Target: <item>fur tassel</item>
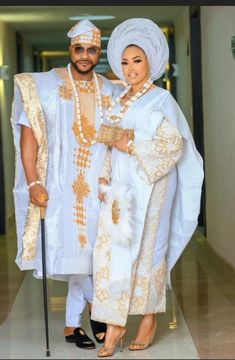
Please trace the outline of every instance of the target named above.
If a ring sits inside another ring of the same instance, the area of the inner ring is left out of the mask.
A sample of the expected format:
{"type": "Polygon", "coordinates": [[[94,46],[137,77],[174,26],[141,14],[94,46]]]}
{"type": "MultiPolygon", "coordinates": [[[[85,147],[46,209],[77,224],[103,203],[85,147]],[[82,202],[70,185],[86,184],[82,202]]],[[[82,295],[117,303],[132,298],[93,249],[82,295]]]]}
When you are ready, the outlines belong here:
{"type": "Polygon", "coordinates": [[[133,239],[133,232],[132,209],[133,203],[131,193],[126,184],[114,183],[111,185],[100,185],[100,189],[105,195],[105,202],[102,209],[102,215],[105,220],[105,226],[107,231],[110,235],[113,242],[118,245],[123,246],[128,246],[132,243],[133,239]]]}

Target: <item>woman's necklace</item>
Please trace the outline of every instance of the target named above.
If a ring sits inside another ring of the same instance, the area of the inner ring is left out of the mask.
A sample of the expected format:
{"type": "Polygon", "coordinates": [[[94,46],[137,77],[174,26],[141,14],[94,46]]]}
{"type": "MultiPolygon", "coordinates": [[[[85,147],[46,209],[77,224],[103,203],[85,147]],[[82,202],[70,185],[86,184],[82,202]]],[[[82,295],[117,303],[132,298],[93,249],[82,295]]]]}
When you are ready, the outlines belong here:
{"type": "Polygon", "coordinates": [[[113,101],[111,103],[107,111],[107,121],[113,124],[115,124],[119,123],[127,110],[131,104],[144,94],[146,93],[153,83],[152,79],[148,79],[143,86],[143,88],[139,91],[134,94],[121,108],[121,109],[118,114],[114,115],[111,114],[113,108],[116,103],[120,102],[123,97],[127,95],[127,94],[130,89],[130,85],[113,101]]]}
{"type": "MultiPolygon", "coordinates": [[[[80,104],[79,95],[76,85],[71,72],[71,64],[68,64],[67,68],[69,77],[72,85],[72,87],[76,109],[76,113],[77,127],[79,134],[79,140],[81,141],[81,145],[85,146],[89,146],[94,144],[97,142],[93,139],[95,138],[94,136],[92,139],[88,139],[84,136],[83,132],[81,116],[80,104]]],[[[95,72],[93,70],[93,74],[95,89],[95,102],[98,108],[99,108],[100,118],[100,124],[104,123],[104,118],[102,106],[101,95],[97,76],[95,72]]]]}

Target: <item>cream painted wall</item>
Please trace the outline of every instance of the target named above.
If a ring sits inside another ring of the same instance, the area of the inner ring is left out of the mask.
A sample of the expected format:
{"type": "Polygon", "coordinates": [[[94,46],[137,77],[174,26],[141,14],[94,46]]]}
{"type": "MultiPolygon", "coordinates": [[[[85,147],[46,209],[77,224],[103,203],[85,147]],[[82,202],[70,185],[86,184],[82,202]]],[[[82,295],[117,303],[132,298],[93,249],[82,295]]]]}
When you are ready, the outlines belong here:
{"type": "MultiPolygon", "coordinates": [[[[1,22],[0,23],[0,65],[5,64],[10,66],[10,80],[0,80],[0,108],[2,123],[3,158],[4,168],[5,205],[6,210],[6,228],[8,228],[8,222],[12,217],[14,210],[13,195],[12,191],[14,183],[15,159],[15,152],[13,142],[12,128],[10,120],[11,114],[11,107],[13,96],[13,77],[16,72],[16,58],[15,35],[15,31],[7,25],[1,22]]],[[[25,41],[23,41],[23,51],[25,55],[24,64],[24,71],[32,71],[33,67],[32,68],[33,61],[31,53],[31,46],[25,41]]]]}
{"type": "Polygon", "coordinates": [[[187,56],[187,48],[190,44],[190,35],[189,12],[189,6],[182,6],[180,11],[174,23],[175,27],[175,38],[176,58],[176,62],[178,65],[179,71],[179,75],[176,82],[177,84],[177,100],[190,126],[191,130],[193,130],[193,124],[191,112],[192,104],[191,74],[191,65],[190,50],[187,56]]]}
{"type": "Polygon", "coordinates": [[[24,62],[24,72],[33,72],[33,61],[32,46],[27,42],[23,38],[23,44],[24,62]]]}
{"type": "Polygon", "coordinates": [[[0,52],[2,56],[0,60],[4,65],[9,65],[10,69],[10,79],[4,81],[0,79],[0,101],[2,125],[3,158],[4,176],[5,198],[6,220],[8,221],[12,214],[13,214],[14,208],[12,190],[14,182],[14,148],[13,143],[12,130],[10,120],[11,109],[11,105],[13,94],[13,86],[12,81],[13,75],[16,71],[15,41],[15,31],[13,30],[4,23],[0,23],[0,45],[1,49],[0,52]]]}
{"type": "Polygon", "coordinates": [[[207,240],[217,254],[235,268],[235,228],[234,223],[235,201],[235,159],[234,155],[235,141],[235,60],[232,55],[231,49],[231,35],[235,36],[235,6],[201,6],[202,49],[203,94],[204,122],[205,160],[206,175],[205,179],[206,183],[206,207],[207,229],[207,240]]]}

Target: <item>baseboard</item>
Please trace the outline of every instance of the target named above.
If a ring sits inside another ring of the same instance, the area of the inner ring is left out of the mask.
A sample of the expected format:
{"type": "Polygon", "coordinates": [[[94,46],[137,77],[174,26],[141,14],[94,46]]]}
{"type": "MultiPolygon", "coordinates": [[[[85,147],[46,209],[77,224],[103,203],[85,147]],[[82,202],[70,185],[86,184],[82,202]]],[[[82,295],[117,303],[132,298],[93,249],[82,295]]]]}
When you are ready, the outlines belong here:
{"type": "Polygon", "coordinates": [[[207,246],[208,250],[207,250],[210,254],[212,263],[219,268],[221,273],[230,281],[235,285],[235,268],[223,258],[216,253],[216,252],[208,242],[207,241],[207,246]]]}
{"type": "MultiPolygon", "coordinates": [[[[217,253],[205,238],[203,242],[202,240],[202,235],[201,237],[198,244],[198,250],[201,256],[201,259],[204,258],[204,261],[206,258],[207,264],[211,266],[219,271],[219,274],[223,276],[230,283],[235,286],[235,269],[230,263],[219,255],[217,253]]],[[[204,262],[205,265],[205,261],[204,262]]]]}

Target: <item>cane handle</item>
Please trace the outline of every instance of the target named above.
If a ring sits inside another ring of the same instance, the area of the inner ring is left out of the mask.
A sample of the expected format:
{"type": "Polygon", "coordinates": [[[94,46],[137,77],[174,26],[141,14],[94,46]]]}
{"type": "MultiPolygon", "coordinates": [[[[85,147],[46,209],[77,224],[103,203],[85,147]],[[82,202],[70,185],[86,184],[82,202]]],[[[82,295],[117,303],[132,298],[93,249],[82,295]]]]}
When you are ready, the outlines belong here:
{"type": "MultiPolygon", "coordinates": [[[[45,216],[46,208],[42,207],[40,207],[40,217],[41,219],[45,219],[45,216]]],[[[41,193],[39,199],[40,202],[44,203],[46,200],[46,195],[43,193],[41,193]]]]}
{"type": "Polygon", "coordinates": [[[40,217],[41,219],[45,219],[45,216],[46,208],[40,207],[40,217]]]}

